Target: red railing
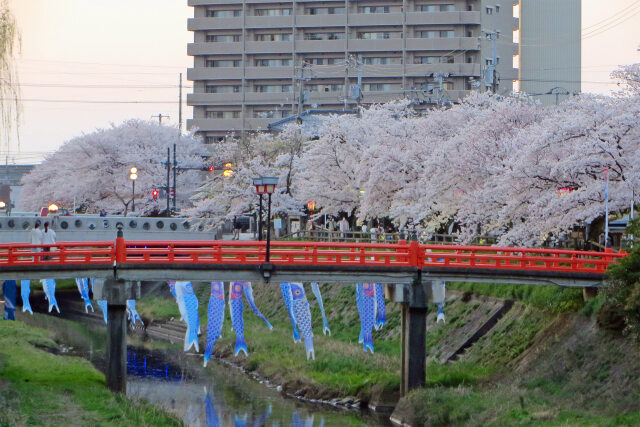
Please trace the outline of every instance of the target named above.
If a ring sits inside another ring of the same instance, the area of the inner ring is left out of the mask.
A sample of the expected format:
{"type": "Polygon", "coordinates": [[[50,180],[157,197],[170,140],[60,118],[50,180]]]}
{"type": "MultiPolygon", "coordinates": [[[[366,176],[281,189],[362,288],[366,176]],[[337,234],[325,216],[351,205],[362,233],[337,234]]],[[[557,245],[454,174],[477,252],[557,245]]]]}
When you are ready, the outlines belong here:
{"type": "Polygon", "coordinates": [[[115,260],[115,251],[113,242],[60,242],[53,245],[35,245],[18,243],[0,244],[0,266],[43,265],[108,264],[112,264],[115,260]],[[45,249],[49,249],[48,253],[45,249]]]}
{"type": "MultiPolygon", "coordinates": [[[[627,253],[572,251],[568,250],[521,248],[506,247],[421,245],[416,242],[407,243],[403,241],[394,244],[372,243],[283,242],[271,242],[270,260],[273,264],[331,266],[439,267],[571,272],[603,273],[610,264],[627,253]]],[[[115,244],[111,242],[67,242],[51,245],[53,252],[32,252],[36,248],[47,247],[27,244],[0,244],[0,266],[14,265],[87,264],[127,263],[214,264],[238,264],[255,265],[264,263],[266,259],[266,242],[250,241],[127,241],[118,237],[115,244]]]]}

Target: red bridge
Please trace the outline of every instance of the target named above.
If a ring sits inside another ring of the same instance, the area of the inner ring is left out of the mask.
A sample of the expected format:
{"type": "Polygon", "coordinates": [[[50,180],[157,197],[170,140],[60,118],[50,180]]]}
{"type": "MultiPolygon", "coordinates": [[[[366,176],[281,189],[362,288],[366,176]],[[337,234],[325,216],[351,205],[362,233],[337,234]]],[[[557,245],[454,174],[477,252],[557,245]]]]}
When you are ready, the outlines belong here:
{"type": "Polygon", "coordinates": [[[25,279],[94,277],[94,299],[108,299],[109,322],[107,366],[106,373],[107,383],[112,390],[124,392],[126,388],[126,299],[134,298],[141,281],[170,280],[208,281],[297,282],[311,281],[352,284],[359,282],[388,283],[393,301],[402,304],[402,394],[425,384],[426,372],[426,316],[431,294],[431,282],[435,280],[527,284],[554,284],[564,286],[597,287],[602,283],[608,266],[627,254],[610,251],[596,252],[504,247],[422,245],[417,242],[390,244],[277,241],[270,244],[270,263],[266,262],[266,242],[221,241],[129,241],[119,236],[115,242],[63,242],[48,246],[17,243],[0,244],[0,279],[25,279]],[[51,251],[34,252],[46,248],[51,251]]]}

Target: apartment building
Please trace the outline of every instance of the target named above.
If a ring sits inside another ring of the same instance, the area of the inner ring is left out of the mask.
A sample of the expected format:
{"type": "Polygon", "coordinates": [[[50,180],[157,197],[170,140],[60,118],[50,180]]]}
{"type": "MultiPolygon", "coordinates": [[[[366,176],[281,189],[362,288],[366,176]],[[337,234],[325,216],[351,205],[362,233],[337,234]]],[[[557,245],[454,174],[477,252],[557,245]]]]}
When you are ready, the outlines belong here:
{"type": "Polygon", "coordinates": [[[188,54],[194,57],[194,66],[186,73],[194,85],[194,92],[187,97],[188,104],[194,107],[194,118],[188,121],[188,128],[198,128],[207,143],[216,142],[228,134],[265,130],[269,123],[307,109],[351,109],[358,103],[366,105],[406,97],[412,100],[416,109],[425,109],[441,103],[455,102],[473,90],[490,86],[494,56],[498,92],[509,93],[518,77],[513,58],[519,52],[512,33],[519,28],[519,21],[514,16],[514,0],[499,4],[500,0],[409,0],[363,1],[298,0],[286,1],[260,0],[187,0],[194,11],[194,18],[188,20],[188,29],[194,33],[194,43],[188,44],[188,54]],[[353,89],[360,77],[360,90],[353,89]]]}

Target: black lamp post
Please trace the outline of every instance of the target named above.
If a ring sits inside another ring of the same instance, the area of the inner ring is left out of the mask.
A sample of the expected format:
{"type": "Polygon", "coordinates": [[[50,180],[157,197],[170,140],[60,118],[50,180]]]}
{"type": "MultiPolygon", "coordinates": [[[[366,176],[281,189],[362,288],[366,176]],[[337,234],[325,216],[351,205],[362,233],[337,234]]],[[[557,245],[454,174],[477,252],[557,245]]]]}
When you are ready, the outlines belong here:
{"type": "Polygon", "coordinates": [[[262,198],[263,194],[258,191],[258,190],[262,184],[262,177],[257,177],[259,178],[253,178],[253,183],[259,195],[259,203],[258,224],[257,223],[258,230],[258,241],[262,241],[262,198]]]}
{"type": "Polygon", "coordinates": [[[268,194],[267,225],[267,238],[266,259],[266,263],[270,263],[270,243],[271,213],[271,196],[274,192],[277,184],[279,180],[279,177],[260,177],[259,180],[260,184],[256,184],[256,180],[254,178],[254,184],[256,187],[256,191],[259,195],[268,194]]]}
{"type": "Polygon", "coordinates": [[[132,212],[135,212],[135,182],[138,176],[136,167],[132,167],[130,170],[130,174],[129,177],[132,183],[132,212]]]}

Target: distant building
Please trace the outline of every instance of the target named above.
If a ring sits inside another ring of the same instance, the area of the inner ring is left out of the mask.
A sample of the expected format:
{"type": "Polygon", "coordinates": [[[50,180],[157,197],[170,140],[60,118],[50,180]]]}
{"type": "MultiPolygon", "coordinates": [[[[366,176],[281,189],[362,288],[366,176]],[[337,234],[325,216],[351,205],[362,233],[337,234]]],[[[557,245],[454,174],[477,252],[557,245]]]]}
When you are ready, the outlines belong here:
{"type": "Polygon", "coordinates": [[[519,74],[520,90],[534,95],[547,105],[564,100],[570,95],[581,93],[581,0],[520,0],[520,13],[519,74]]]}
{"type": "MultiPolygon", "coordinates": [[[[495,0],[429,0],[343,1],[187,0],[194,9],[194,18],[188,20],[188,29],[194,33],[194,43],[188,44],[188,54],[194,57],[194,65],[187,74],[194,87],[186,102],[193,107],[194,117],[186,123],[189,128],[197,128],[207,143],[216,142],[228,134],[266,130],[269,123],[309,110],[351,110],[359,103],[364,105],[402,98],[414,100],[414,109],[419,110],[458,101],[472,90],[497,89],[497,93],[509,93],[519,78],[528,81],[550,78],[536,74],[537,55],[544,61],[549,60],[537,47],[539,39],[546,43],[549,34],[572,33],[574,20],[580,23],[579,0],[536,0],[508,1],[504,5],[495,0]],[[578,16],[573,19],[574,9],[563,9],[559,4],[578,2],[578,16]],[[531,16],[518,36],[520,22],[516,15],[531,16]],[[518,41],[525,36],[533,46],[519,47],[518,41]],[[573,24],[565,32],[568,20],[573,24]]],[[[573,64],[573,59],[565,57],[565,62],[573,64]]]]}
{"type": "Polygon", "coordinates": [[[8,207],[11,203],[14,208],[12,209],[20,209],[20,195],[22,187],[20,183],[21,178],[32,170],[36,165],[0,165],[0,201],[5,202],[8,207]]]}

